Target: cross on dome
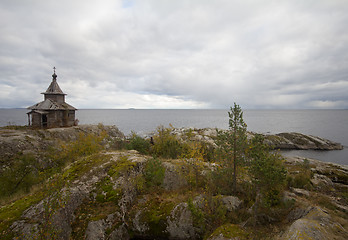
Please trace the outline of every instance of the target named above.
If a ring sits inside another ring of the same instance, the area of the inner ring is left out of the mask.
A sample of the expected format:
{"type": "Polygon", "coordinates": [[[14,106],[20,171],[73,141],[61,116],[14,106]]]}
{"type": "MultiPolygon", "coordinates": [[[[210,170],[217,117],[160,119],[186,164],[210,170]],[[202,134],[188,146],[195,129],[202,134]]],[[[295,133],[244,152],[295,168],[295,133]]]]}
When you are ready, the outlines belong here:
{"type": "Polygon", "coordinates": [[[56,67],[53,67],[54,71],[54,74],[52,75],[53,79],[53,81],[56,81],[57,76],[55,71],[56,69],[56,67]]]}

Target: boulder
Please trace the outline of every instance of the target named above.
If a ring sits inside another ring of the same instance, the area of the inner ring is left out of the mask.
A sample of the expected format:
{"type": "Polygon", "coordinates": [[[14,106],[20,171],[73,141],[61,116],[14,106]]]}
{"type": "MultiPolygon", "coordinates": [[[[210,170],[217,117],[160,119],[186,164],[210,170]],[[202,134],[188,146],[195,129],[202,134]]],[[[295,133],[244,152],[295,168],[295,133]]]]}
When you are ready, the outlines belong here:
{"type": "Polygon", "coordinates": [[[300,211],[296,214],[293,213],[293,218],[302,217],[293,222],[289,228],[282,234],[276,239],[281,240],[286,240],[291,239],[295,240],[300,239],[328,240],[333,238],[334,235],[336,237],[333,239],[339,239],[343,240],[348,239],[348,231],[345,229],[338,223],[332,220],[330,216],[319,207],[312,207],[303,211],[300,211]]]}
{"type": "Polygon", "coordinates": [[[111,233],[108,237],[107,239],[110,240],[129,240],[130,238],[130,237],[126,228],[124,225],[121,225],[112,232],[111,233]]]}
{"type": "MultiPolygon", "coordinates": [[[[102,219],[95,221],[93,221],[89,222],[85,233],[85,239],[87,240],[102,239],[106,239],[107,237],[106,230],[112,227],[113,222],[115,217],[114,214],[109,214],[106,219],[102,219]]],[[[120,227],[114,230],[112,236],[116,237],[117,236],[122,237],[123,235],[122,226],[120,226],[120,227]]],[[[120,238],[112,238],[115,239],[122,239],[120,238]]],[[[110,236],[107,238],[110,239],[110,236]]]]}
{"type": "Polygon", "coordinates": [[[308,197],[310,196],[310,193],[306,190],[298,188],[291,188],[291,191],[297,195],[299,196],[308,197]]]}
{"type": "Polygon", "coordinates": [[[242,203],[242,202],[238,197],[232,196],[225,196],[221,198],[222,202],[225,206],[228,211],[233,211],[237,209],[242,203]]]}
{"type": "Polygon", "coordinates": [[[175,190],[179,189],[187,185],[187,181],[186,180],[180,172],[180,165],[176,165],[175,163],[165,162],[162,163],[162,164],[165,169],[165,173],[163,181],[163,185],[164,189],[168,191],[175,190]]]}
{"type": "Polygon", "coordinates": [[[167,226],[166,230],[169,234],[170,237],[174,239],[195,239],[199,237],[197,236],[196,235],[196,230],[194,226],[193,225],[193,221],[191,212],[188,207],[188,203],[181,203],[177,205],[176,205],[167,219],[167,226]]]}
{"type": "Polygon", "coordinates": [[[332,187],[333,185],[333,184],[332,180],[328,177],[327,176],[315,173],[313,176],[312,180],[311,178],[311,182],[314,186],[323,187],[332,187]]]}

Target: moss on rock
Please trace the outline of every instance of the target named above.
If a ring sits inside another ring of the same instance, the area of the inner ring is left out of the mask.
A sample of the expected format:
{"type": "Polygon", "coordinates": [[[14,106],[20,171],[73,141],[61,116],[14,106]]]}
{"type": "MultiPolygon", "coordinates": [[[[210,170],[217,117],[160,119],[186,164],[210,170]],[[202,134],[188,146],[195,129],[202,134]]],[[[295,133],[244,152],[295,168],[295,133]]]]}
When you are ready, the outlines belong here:
{"type": "Polygon", "coordinates": [[[231,239],[238,239],[240,240],[249,239],[249,233],[248,233],[238,225],[232,224],[224,224],[216,229],[210,236],[208,239],[209,240],[215,240],[220,239],[218,240],[231,239]]]}

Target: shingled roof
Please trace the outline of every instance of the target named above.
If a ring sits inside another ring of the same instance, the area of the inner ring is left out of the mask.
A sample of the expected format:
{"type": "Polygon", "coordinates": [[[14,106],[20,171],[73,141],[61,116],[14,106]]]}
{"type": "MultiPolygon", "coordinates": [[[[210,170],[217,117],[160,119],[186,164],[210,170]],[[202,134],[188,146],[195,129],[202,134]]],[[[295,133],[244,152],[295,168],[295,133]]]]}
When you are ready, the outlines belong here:
{"type": "Polygon", "coordinates": [[[43,101],[36,104],[32,106],[28,107],[28,109],[35,110],[77,110],[77,109],[70,105],[64,102],[62,103],[58,103],[49,99],[47,99],[43,101]]]}

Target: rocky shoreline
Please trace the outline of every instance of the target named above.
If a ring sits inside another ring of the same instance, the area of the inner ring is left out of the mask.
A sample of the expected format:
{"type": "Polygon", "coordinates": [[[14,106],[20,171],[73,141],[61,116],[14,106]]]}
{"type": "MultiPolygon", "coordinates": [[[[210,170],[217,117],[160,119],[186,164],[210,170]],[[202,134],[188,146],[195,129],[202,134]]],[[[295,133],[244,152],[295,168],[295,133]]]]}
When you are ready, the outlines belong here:
{"type": "MultiPolygon", "coordinates": [[[[16,154],[33,154],[39,158],[41,152],[46,151],[52,146],[62,141],[68,142],[76,140],[80,134],[107,135],[103,143],[105,150],[95,155],[83,157],[71,163],[56,176],[63,185],[57,192],[47,189],[48,197],[40,197],[40,193],[28,195],[17,201],[2,205],[0,209],[0,226],[6,224],[6,230],[0,234],[5,239],[33,239],[41,237],[42,229],[56,239],[119,239],[123,240],[136,239],[202,239],[202,221],[214,217],[218,209],[239,224],[223,223],[204,239],[211,240],[248,239],[333,239],[348,239],[348,166],[322,162],[317,160],[298,157],[288,157],[283,161],[288,173],[289,186],[283,195],[284,209],[274,209],[269,214],[252,217],[252,206],[245,198],[246,193],[235,195],[210,195],[202,191],[196,191],[192,181],[202,179],[217,167],[216,163],[206,162],[200,165],[198,172],[192,159],[160,159],[164,170],[162,182],[154,188],[146,190],[144,179],[147,163],[153,158],[140,154],[134,150],[113,150],[116,141],[127,141],[127,137],[114,126],[86,125],[77,127],[42,130],[16,129],[0,129],[0,139],[1,169],[7,165],[6,161],[16,154]],[[53,228],[45,223],[52,223],[53,228]],[[53,204],[54,210],[48,208],[53,204]]],[[[341,145],[322,138],[295,133],[285,133],[265,136],[267,144],[274,148],[287,149],[308,149],[329,150],[342,149],[341,145]]],[[[202,141],[213,146],[216,129],[172,128],[170,133],[182,141],[202,141]]],[[[238,181],[247,183],[251,180],[247,177],[238,181]]],[[[249,132],[247,137],[251,138],[255,133],[249,132]]]]}
{"type": "MultiPolygon", "coordinates": [[[[111,139],[127,139],[124,135],[116,126],[92,125],[83,125],[67,128],[54,128],[45,130],[20,129],[14,129],[0,128],[0,155],[3,159],[7,155],[11,155],[18,152],[37,152],[46,148],[59,139],[63,141],[68,141],[75,140],[80,133],[100,134],[102,130],[106,132],[111,139]]],[[[281,133],[273,135],[264,135],[266,143],[271,147],[275,149],[286,150],[342,150],[343,146],[339,143],[334,142],[324,138],[292,132],[294,133],[281,133]]],[[[214,144],[214,139],[216,136],[216,129],[212,128],[197,129],[193,128],[173,128],[171,132],[174,135],[183,140],[187,140],[204,141],[210,144],[214,144]]],[[[251,138],[257,133],[248,132],[248,137],[251,138]]],[[[150,138],[154,133],[148,135],[150,138]]]]}
{"type": "MultiPolygon", "coordinates": [[[[322,150],[326,151],[335,150],[342,150],[343,148],[342,144],[326,139],[319,137],[293,132],[289,133],[269,134],[262,134],[265,138],[265,143],[269,145],[272,149],[287,150],[322,150]]],[[[217,129],[211,128],[195,129],[197,128],[173,128],[171,133],[184,140],[189,140],[204,141],[213,144],[215,138],[217,134],[217,129]]],[[[248,132],[248,138],[250,139],[258,133],[252,132],[248,132]]],[[[153,133],[148,135],[149,137],[155,133],[153,133]]]]}

